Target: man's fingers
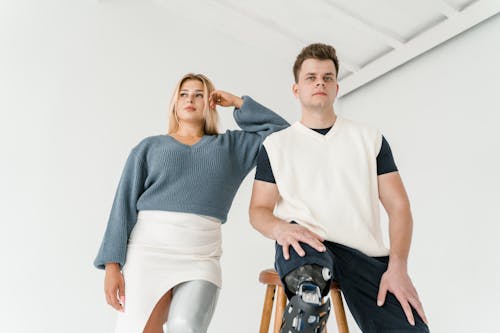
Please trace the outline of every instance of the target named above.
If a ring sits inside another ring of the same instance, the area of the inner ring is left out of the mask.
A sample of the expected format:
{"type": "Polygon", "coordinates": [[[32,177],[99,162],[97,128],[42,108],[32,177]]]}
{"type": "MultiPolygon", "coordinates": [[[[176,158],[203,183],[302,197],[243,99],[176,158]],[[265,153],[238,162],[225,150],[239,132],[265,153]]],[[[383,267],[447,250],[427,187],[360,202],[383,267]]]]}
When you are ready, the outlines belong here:
{"type": "Polygon", "coordinates": [[[305,255],[305,251],[302,248],[298,242],[299,241],[295,241],[291,243],[292,246],[299,256],[303,257],[305,255]]]}
{"type": "Polygon", "coordinates": [[[305,235],[300,237],[299,240],[300,241],[309,245],[317,250],[317,251],[322,252],[326,251],[326,247],[325,246],[319,239],[316,234],[313,234],[310,236],[305,235]]]}
{"type": "Polygon", "coordinates": [[[278,242],[283,248],[283,255],[286,261],[290,258],[290,246],[292,246],[295,251],[299,256],[303,257],[306,253],[300,244],[300,242],[304,243],[312,247],[316,250],[320,252],[326,252],[326,247],[323,243],[324,239],[320,236],[304,227],[297,225],[290,224],[287,230],[284,234],[283,237],[278,240],[278,242]]]}
{"type": "Polygon", "coordinates": [[[377,305],[382,307],[385,302],[387,292],[387,288],[385,284],[381,284],[379,288],[379,291],[377,297],[377,305]]]}
{"type": "Polygon", "coordinates": [[[322,252],[326,251],[326,248],[324,244],[323,245],[324,240],[321,236],[313,232],[302,226],[298,226],[298,228],[294,230],[294,235],[293,235],[296,241],[299,241],[307,244],[312,247],[316,249],[317,251],[322,252]]]}
{"type": "Polygon", "coordinates": [[[404,311],[406,316],[409,323],[413,326],[415,325],[415,323],[412,311],[410,306],[406,298],[398,294],[395,294],[396,297],[400,303],[404,311]]]}
{"type": "Polygon", "coordinates": [[[287,260],[290,258],[289,251],[289,244],[284,244],[282,247],[283,251],[283,255],[286,261],[287,260]]]}
{"type": "Polygon", "coordinates": [[[319,241],[320,242],[324,242],[325,240],[324,238],[317,234],[311,231],[308,232],[313,236],[311,237],[313,237],[319,241]]]}
{"type": "Polygon", "coordinates": [[[427,319],[421,303],[419,299],[414,297],[412,297],[408,298],[408,300],[413,307],[414,308],[425,323],[428,324],[428,320],[427,319]]]}

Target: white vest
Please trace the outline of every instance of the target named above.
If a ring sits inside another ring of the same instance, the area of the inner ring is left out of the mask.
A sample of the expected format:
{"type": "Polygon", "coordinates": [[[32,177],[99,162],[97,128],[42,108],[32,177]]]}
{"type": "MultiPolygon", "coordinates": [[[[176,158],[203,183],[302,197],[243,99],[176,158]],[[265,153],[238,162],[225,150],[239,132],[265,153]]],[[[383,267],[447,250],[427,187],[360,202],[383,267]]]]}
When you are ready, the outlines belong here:
{"type": "Polygon", "coordinates": [[[325,135],[320,134],[298,122],[287,128],[267,137],[264,143],[280,195],[274,214],[284,220],[297,222],[328,240],[354,248],[370,256],[384,256],[389,254],[389,250],[384,246],[380,224],[376,157],[381,148],[382,136],[380,132],[366,126],[338,116],[332,129],[325,135]]]}

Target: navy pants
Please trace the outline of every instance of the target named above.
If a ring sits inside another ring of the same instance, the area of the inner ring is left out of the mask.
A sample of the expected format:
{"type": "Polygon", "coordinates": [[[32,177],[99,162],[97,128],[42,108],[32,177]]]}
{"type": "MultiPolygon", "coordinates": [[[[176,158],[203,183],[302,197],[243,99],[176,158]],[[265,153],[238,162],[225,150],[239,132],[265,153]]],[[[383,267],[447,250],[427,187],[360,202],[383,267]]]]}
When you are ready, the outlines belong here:
{"type": "MultiPolygon", "coordinates": [[[[276,242],[275,267],[284,285],[284,277],[293,270],[305,264],[317,264],[330,269],[334,280],[338,282],[345,300],[350,311],[363,333],[386,333],[429,332],[428,328],[416,311],[412,308],[416,326],[411,326],[408,322],[405,314],[399,302],[392,293],[388,292],[384,305],[380,307],[376,305],[380,281],[383,274],[387,269],[389,257],[370,257],[352,248],[325,240],[326,252],[319,252],[306,244],[299,243],[306,253],[305,257],[300,257],[290,245],[290,256],[289,260],[284,260],[282,247],[276,242]]],[[[294,294],[285,288],[286,295],[290,299],[294,294]]]]}

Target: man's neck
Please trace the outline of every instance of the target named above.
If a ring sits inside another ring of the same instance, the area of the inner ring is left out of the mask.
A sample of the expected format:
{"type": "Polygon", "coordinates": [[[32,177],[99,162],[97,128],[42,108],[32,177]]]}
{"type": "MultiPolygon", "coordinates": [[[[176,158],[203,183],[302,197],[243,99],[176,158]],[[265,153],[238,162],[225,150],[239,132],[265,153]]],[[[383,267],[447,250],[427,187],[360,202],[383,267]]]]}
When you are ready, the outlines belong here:
{"type": "Polygon", "coordinates": [[[319,129],[332,127],[336,120],[337,116],[334,111],[333,107],[329,110],[323,110],[319,111],[313,110],[302,110],[302,116],[300,122],[308,128],[319,129]]]}

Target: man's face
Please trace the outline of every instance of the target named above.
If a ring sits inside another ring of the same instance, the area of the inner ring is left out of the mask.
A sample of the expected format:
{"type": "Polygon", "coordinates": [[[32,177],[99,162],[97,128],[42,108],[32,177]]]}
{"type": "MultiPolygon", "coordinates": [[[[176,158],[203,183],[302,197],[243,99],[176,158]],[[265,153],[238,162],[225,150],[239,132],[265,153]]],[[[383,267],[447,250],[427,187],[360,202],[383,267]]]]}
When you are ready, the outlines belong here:
{"type": "Polygon", "coordinates": [[[299,100],[303,107],[308,110],[312,109],[329,110],[332,106],[337,95],[338,89],[335,66],[332,60],[320,60],[310,58],[303,62],[298,75],[298,82],[293,84],[292,90],[294,94],[299,100]]]}

